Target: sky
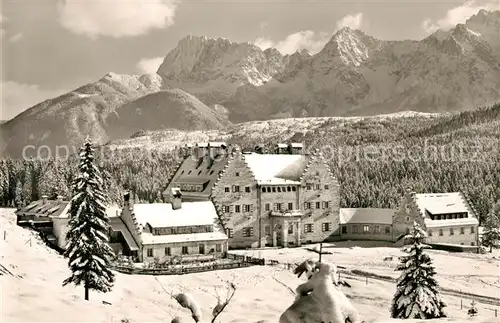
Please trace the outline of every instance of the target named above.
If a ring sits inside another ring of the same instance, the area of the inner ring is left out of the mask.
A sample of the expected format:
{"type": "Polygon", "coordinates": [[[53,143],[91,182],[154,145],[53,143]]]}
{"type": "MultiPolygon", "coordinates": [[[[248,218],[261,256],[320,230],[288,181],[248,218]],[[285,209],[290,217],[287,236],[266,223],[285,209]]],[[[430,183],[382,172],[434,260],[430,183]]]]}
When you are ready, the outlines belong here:
{"type": "Polygon", "coordinates": [[[288,0],[119,0],[0,0],[1,88],[1,101],[0,120],[6,120],[41,101],[58,96],[85,84],[96,81],[109,72],[124,74],[154,73],[168,52],[176,46],[179,40],[190,34],[201,36],[221,36],[237,42],[250,42],[264,48],[273,46],[285,54],[304,48],[314,53],[320,50],[337,30],[346,26],[363,31],[369,35],[386,40],[422,39],[439,28],[446,29],[463,22],[481,9],[500,10],[500,0],[473,1],[389,0],[382,1],[288,0]]]}

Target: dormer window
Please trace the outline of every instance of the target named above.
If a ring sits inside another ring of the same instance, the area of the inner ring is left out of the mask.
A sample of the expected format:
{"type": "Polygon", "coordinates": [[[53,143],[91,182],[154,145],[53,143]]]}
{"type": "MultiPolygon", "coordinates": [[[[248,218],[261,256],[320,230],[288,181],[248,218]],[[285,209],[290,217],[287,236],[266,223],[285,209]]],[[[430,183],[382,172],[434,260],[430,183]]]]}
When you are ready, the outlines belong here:
{"type": "Polygon", "coordinates": [[[239,177],[240,173],[238,172],[236,172],[235,175],[237,177],[239,177]]]}

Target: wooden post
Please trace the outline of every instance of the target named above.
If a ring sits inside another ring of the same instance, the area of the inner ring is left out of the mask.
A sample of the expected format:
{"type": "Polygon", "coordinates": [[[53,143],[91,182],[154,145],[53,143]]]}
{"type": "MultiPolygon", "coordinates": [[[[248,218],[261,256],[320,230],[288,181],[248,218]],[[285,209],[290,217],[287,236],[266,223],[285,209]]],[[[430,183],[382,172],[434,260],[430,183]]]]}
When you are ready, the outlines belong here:
{"type": "Polygon", "coordinates": [[[6,240],[6,233],[5,229],[3,234],[4,240],[6,240]]]}
{"type": "Polygon", "coordinates": [[[320,264],[321,263],[322,257],[322,242],[320,242],[319,258],[319,260],[320,264]]]}
{"type": "Polygon", "coordinates": [[[460,308],[462,311],[463,307],[463,303],[461,298],[460,300],[460,308]]]}
{"type": "Polygon", "coordinates": [[[366,285],[368,285],[368,276],[366,276],[366,285]]]}
{"type": "Polygon", "coordinates": [[[497,309],[495,309],[495,317],[497,317],[497,309]]]}

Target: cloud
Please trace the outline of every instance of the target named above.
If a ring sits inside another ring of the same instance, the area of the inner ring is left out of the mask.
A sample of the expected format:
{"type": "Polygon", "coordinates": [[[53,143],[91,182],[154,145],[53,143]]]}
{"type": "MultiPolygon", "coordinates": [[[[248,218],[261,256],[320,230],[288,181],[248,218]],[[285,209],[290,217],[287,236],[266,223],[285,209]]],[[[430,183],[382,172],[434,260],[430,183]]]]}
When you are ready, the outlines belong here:
{"type": "Polygon", "coordinates": [[[100,36],[107,36],[117,38],[122,37],[143,35],[154,29],[161,29],[169,27],[173,24],[176,10],[176,0],[155,0],[99,1],[66,0],[58,6],[59,16],[59,21],[62,26],[74,33],[84,35],[94,39],[100,36]]]}
{"type": "Polygon", "coordinates": [[[434,22],[430,19],[425,19],[422,23],[422,28],[428,33],[434,32],[439,29],[447,30],[457,25],[457,24],[464,23],[467,19],[476,14],[479,10],[483,9],[490,10],[494,10],[498,9],[498,5],[493,2],[489,2],[484,4],[480,4],[475,1],[466,1],[463,5],[455,7],[447,11],[446,16],[434,22]]]}
{"type": "Polygon", "coordinates": [[[345,16],[336,23],[337,29],[341,29],[345,27],[348,27],[352,29],[360,29],[363,21],[363,13],[357,13],[353,15],[347,15],[345,16]]]}
{"type": "Polygon", "coordinates": [[[22,39],[23,38],[23,34],[20,32],[10,37],[9,40],[11,42],[16,42],[22,39]]]}
{"type": "Polygon", "coordinates": [[[163,61],[165,57],[156,57],[152,58],[147,58],[141,59],[137,65],[137,66],[142,73],[151,74],[152,74],[156,73],[159,67],[163,61]]]}
{"type": "Polygon", "coordinates": [[[27,109],[45,100],[56,97],[67,92],[67,90],[46,90],[42,89],[37,85],[26,84],[10,81],[0,82],[0,87],[2,90],[1,101],[1,112],[0,119],[7,120],[12,118],[27,109]]]}
{"type": "Polygon", "coordinates": [[[318,34],[310,30],[305,30],[307,31],[302,31],[288,35],[284,40],[277,42],[273,42],[271,39],[262,37],[256,39],[254,43],[258,46],[264,49],[271,47],[278,49],[281,53],[286,54],[291,54],[301,49],[305,49],[312,53],[319,52],[329,40],[329,35],[325,33],[320,33],[318,34]]]}
{"type": "MultiPolygon", "coordinates": [[[[320,51],[329,40],[331,37],[331,33],[323,32],[317,33],[310,30],[306,30],[288,35],[285,39],[275,42],[268,37],[259,37],[253,43],[263,49],[273,47],[279,50],[283,54],[291,54],[301,49],[305,49],[314,54],[320,51]]],[[[356,13],[358,14],[344,16],[343,18],[336,22],[337,30],[345,27],[349,27],[353,29],[360,29],[363,18],[363,13],[356,13]]]]}

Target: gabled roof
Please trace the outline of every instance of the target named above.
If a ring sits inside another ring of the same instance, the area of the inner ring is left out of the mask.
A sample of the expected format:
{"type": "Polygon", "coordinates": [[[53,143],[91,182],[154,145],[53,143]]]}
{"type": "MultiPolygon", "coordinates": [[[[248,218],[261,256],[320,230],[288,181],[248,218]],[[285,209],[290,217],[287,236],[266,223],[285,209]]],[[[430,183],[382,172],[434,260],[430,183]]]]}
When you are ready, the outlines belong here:
{"type": "Polygon", "coordinates": [[[474,212],[462,192],[452,192],[450,193],[435,193],[415,194],[415,201],[427,227],[436,227],[450,225],[477,225],[478,221],[474,212]],[[465,218],[440,220],[433,220],[426,215],[426,211],[434,215],[448,214],[453,213],[467,213],[469,217],[465,218]]]}
{"type": "Polygon", "coordinates": [[[31,203],[17,211],[16,212],[17,215],[22,216],[30,215],[40,217],[63,217],[67,214],[69,206],[69,201],[49,200],[38,200],[31,203]]]}
{"type": "Polygon", "coordinates": [[[131,233],[121,218],[116,216],[114,217],[110,217],[110,225],[112,230],[116,232],[121,232],[128,246],[131,251],[135,251],[139,250],[138,244],[137,243],[134,239],[131,233]]]}
{"type": "Polygon", "coordinates": [[[144,227],[148,224],[153,228],[172,227],[202,226],[207,225],[213,226],[213,232],[209,232],[182,234],[158,235],[154,235],[148,232],[142,232],[142,244],[146,245],[149,244],[175,243],[195,241],[204,241],[227,240],[227,237],[220,226],[215,206],[212,201],[201,201],[197,202],[183,202],[180,209],[173,210],[171,203],[134,204],[134,213],[138,223],[144,227]]]}
{"type": "Polygon", "coordinates": [[[391,225],[393,222],[394,209],[380,208],[340,208],[340,224],[382,224],[391,225]]]}
{"type": "MultiPolygon", "coordinates": [[[[196,158],[192,155],[184,160],[170,182],[167,189],[179,183],[201,184],[205,185],[202,192],[182,192],[184,198],[195,197],[205,198],[208,199],[212,192],[213,185],[216,181],[220,172],[223,170],[228,160],[228,156],[218,156],[215,160],[211,160],[208,156],[203,157],[202,159],[196,158]]],[[[164,191],[164,195],[170,194],[170,191],[164,191]]]]}
{"type": "Polygon", "coordinates": [[[455,192],[451,193],[435,193],[415,194],[416,201],[419,209],[423,212],[427,211],[432,214],[441,214],[458,213],[469,212],[470,210],[465,198],[460,192],[455,192]]]}
{"type": "Polygon", "coordinates": [[[252,153],[244,156],[244,160],[254,175],[256,180],[260,184],[267,184],[271,185],[276,184],[300,184],[300,178],[306,168],[309,157],[305,155],[291,154],[262,154],[252,153]]]}
{"type": "Polygon", "coordinates": [[[219,222],[215,206],[212,201],[201,201],[197,202],[181,202],[181,208],[174,210],[171,203],[134,204],[134,214],[139,224],[143,226],[150,225],[154,228],[171,227],[178,227],[204,225],[213,225],[219,222]]]}

